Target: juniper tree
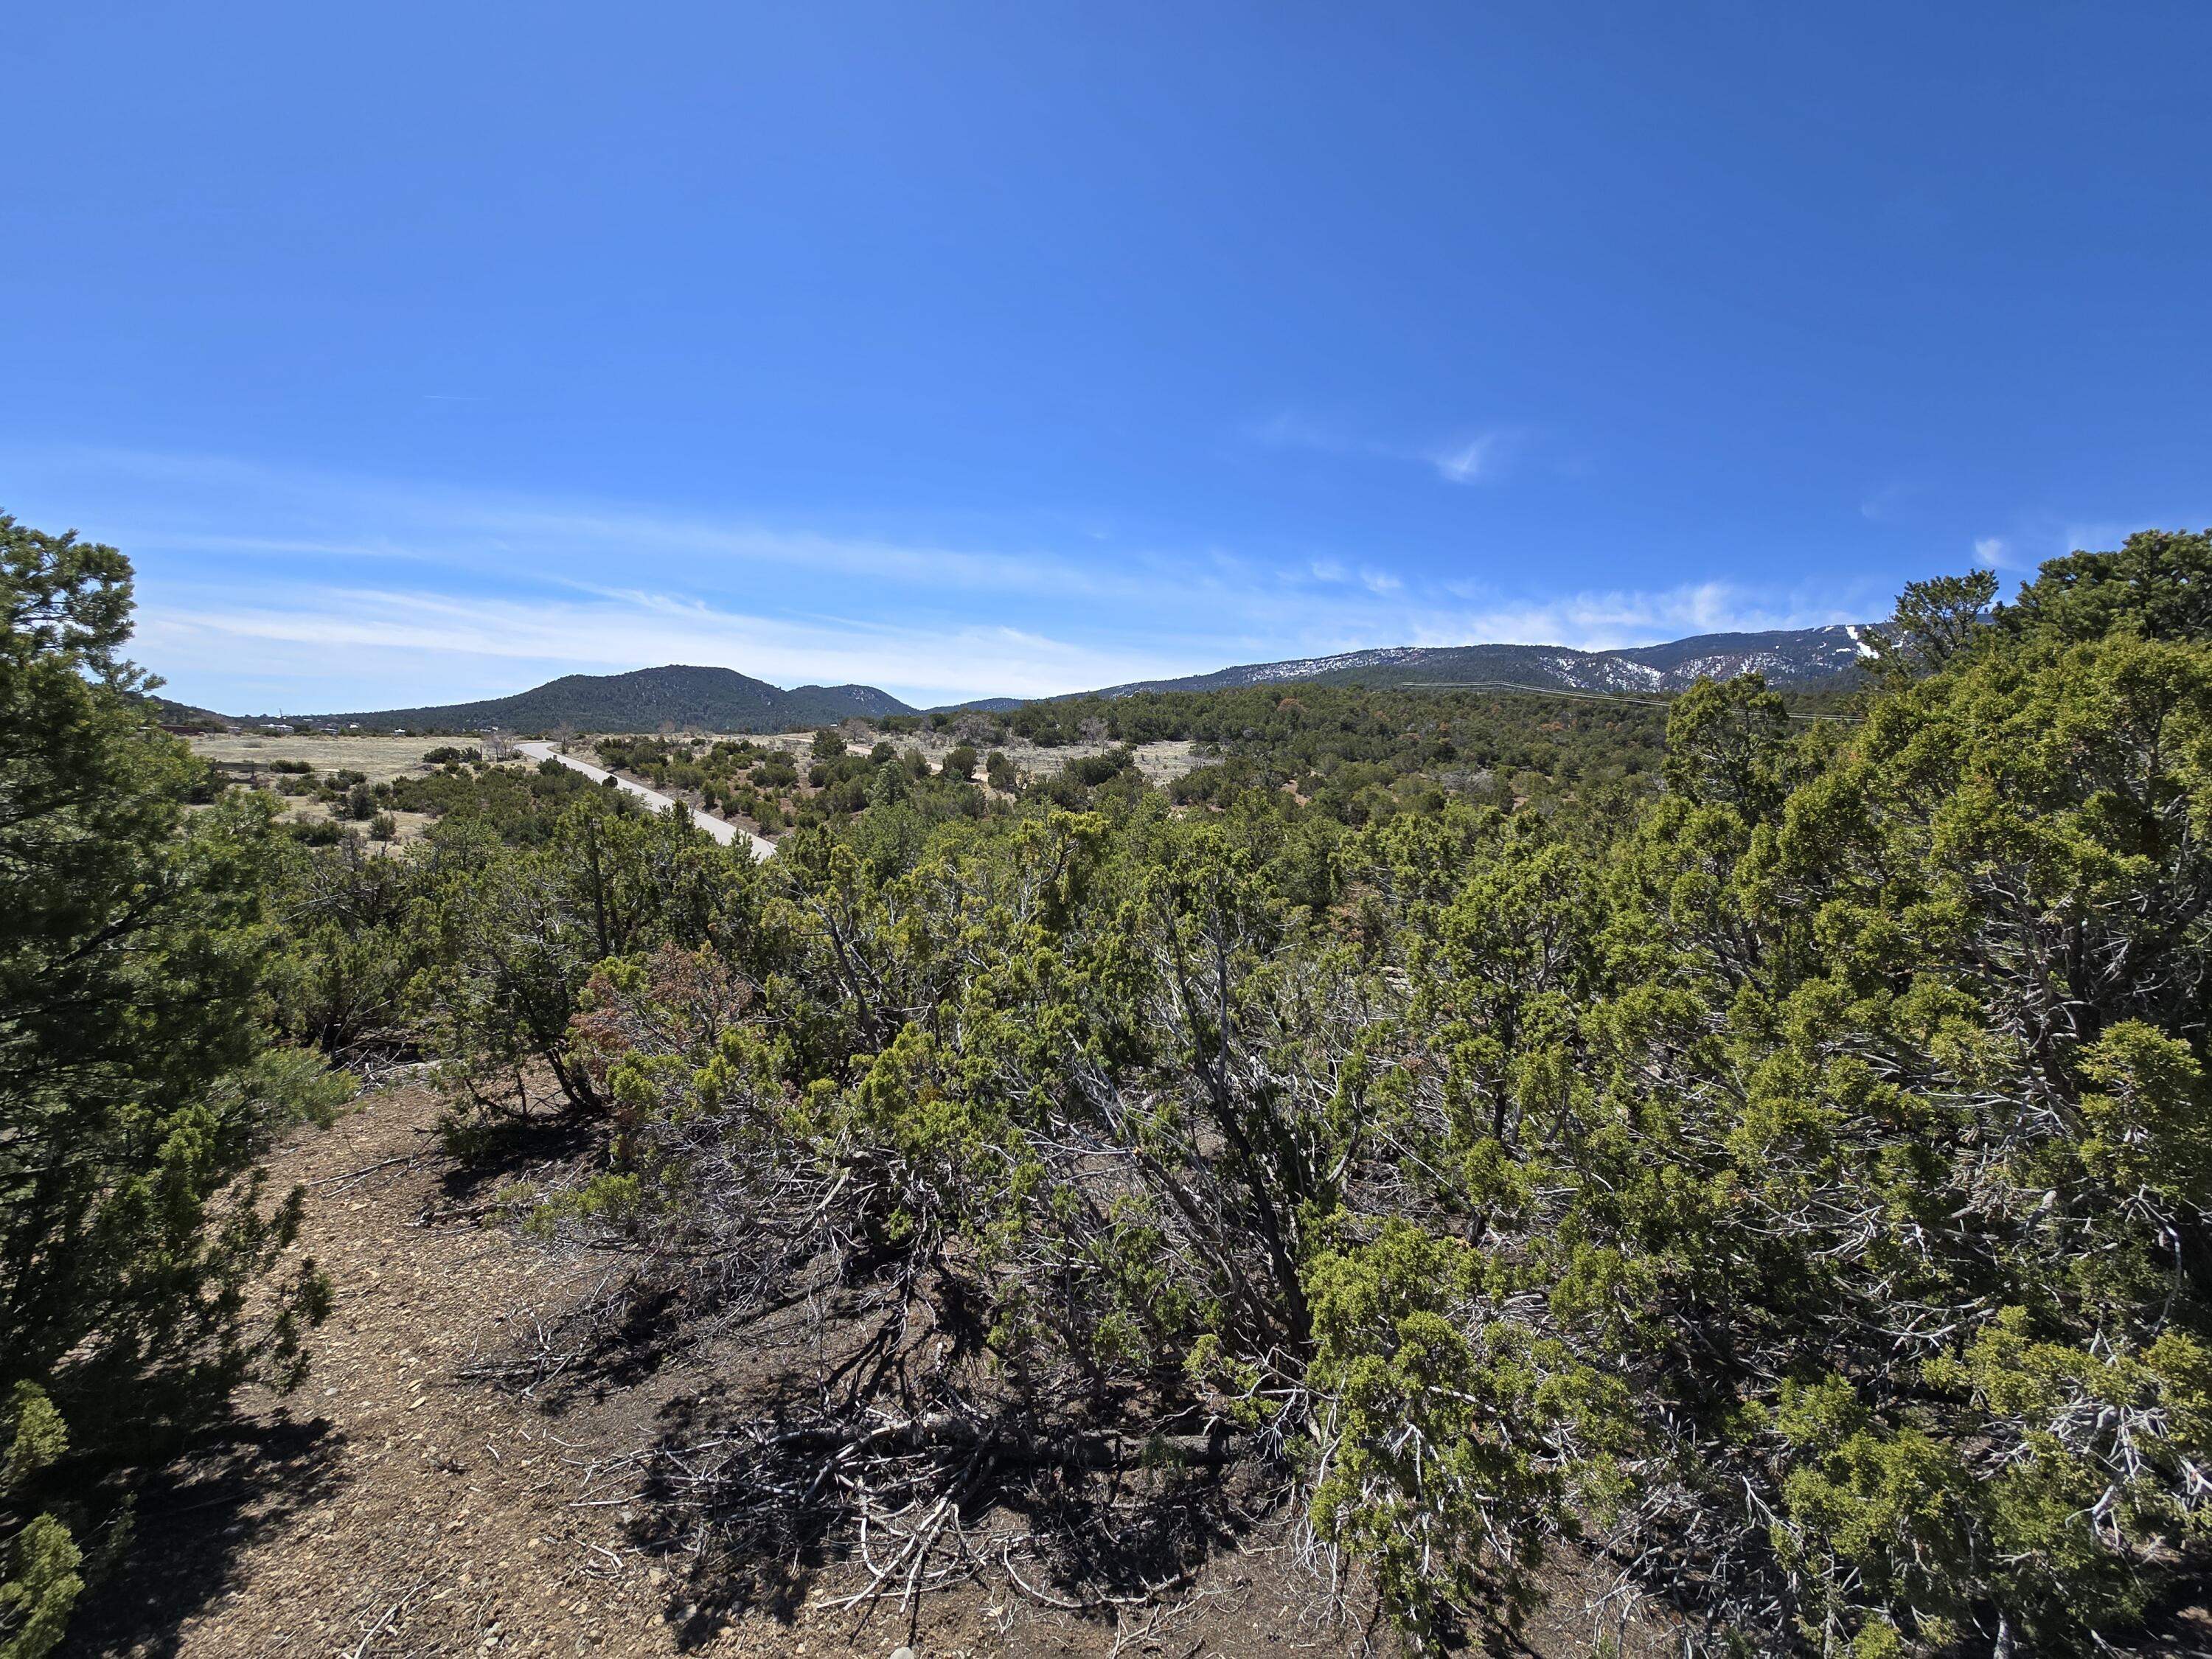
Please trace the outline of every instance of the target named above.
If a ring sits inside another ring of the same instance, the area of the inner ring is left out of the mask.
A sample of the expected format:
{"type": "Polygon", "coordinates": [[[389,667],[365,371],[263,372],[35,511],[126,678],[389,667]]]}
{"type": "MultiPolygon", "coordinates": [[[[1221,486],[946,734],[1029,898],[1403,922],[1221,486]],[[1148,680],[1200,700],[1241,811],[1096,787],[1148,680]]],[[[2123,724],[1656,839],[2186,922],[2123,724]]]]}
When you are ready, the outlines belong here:
{"type": "Polygon", "coordinates": [[[37,1509],[64,1446],[81,1462],[131,1456],[194,1421],[251,1375],[287,1386],[300,1376],[301,1327],[320,1317],[326,1291],[312,1263],[301,1263],[247,1315],[246,1287],[271,1271],[298,1225],[301,1194],[270,1201],[255,1162],[277,1126],[332,1102],[319,1061],[271,1045],[258,1006],[275,954],[262,903],[275,857],[270,803],[234,791],[196,813],[183,805],[200,769],[184,746],[155,728],[143,696],[152,683],[118,654],[131,631],[129,562],[114,548],[34,531],[0,514],[0,1370],[14,1446],[0,1483],[0,1539],[13,1553],[0,1594],[0,1645],[27,1656],[57,1636],[76,1577],[64,1516],[37,1509]]]}

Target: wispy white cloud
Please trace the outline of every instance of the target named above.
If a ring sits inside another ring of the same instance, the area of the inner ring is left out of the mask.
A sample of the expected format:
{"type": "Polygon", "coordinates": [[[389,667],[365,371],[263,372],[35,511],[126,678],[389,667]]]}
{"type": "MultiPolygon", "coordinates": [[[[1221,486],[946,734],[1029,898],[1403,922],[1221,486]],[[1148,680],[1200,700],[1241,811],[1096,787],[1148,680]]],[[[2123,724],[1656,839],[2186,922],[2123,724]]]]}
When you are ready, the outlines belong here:
{"type": "Polygon", "coordinates": [[[1503,475],[1509,452],[1522,434],[1512,428],[1496,428],[1422,443],[1376,436],[1316,420],[1296,410],[1283,410],[1252,429],[1255,439],[1267,446],[1310,450],[1330,454],[1427,465],[1442,481],[1462,485],[1492,483],[1503,475]]]}
{"type": "Polygon", "coordinates": [[[1060,526],[1066,548],[1002,524],[954,537],[783,521],[545,494],[463,489],[200,459],[78,452],[0,455],[13,508],[58,526],[72,522],[70,502],[99,501],[103,517],[79,527],[131,551],[142,574],[139,656],[187,701],[232,709],[402,707],[502,694],[565,672],[608,672],[677,661],[725,665],[781,684],[863,682],[921,703],[989,695],[1034,696],[1380,645],[1513,641],[1603,647],[1731,629],[1861,618],[1880,606],[1840,613],[1822,601],[1702,583],[1657,591],[1547,592],[1524,571],[1515,586],[1443,580],[1413,562],[1312,548],[1259,556],[1231,545],[1163,547],[1118,532],[1110,558],[1096,551],[1092,521],[1060,526]]]}
{"type": "Polygon", "coordinates": [[[294,708],[398,706],[504,693],[559,672],[615,672],[669,661],[729,666],[780,684],[869,683],[919,703],[957,701],[984,691],[1030,696],[1188,671],[1183,660],[1144,650],[1102,647],[1015,627],[977,622],[945,630],[834,617],[801,622],[727,611],[678,595],[636,592],[592,599],[461,599],[415,591],[302,588],[267,592],[248,605],[225,592],[159,586],[149,592],[136,653],[174,678],[235,673],[245,662],[294,708]]]}
{"type": "Polygon", "coordinates": [[[1462,643],[1486,641],[1566,645],[1578,649],[1601,650],[1656,643],[1692,635],[1817,626],[1867,620],[1866,611],[1820,599],[1754,592],[1723,582],[1701,582],[1653,591],[1589,591],[1532,600],[1517,600],[1486,593],[1472,585],[1455,585],[1456,596],[1472,603],[1450,618],[1446,632],[1456,637],[1424,636],[1411,642],[1425,644],[1462,643]]]}
{"type": "MultiPolygon", "coordinates": [[[[977,591],[1073,597],[1137,596],[1155,590],[1149,570],[1070,560],[1048,549],[989,551],[855,531],[836,532],[592,498],[449,487],[304,469],[257,466],[225,458],[81,449],[0,455],[11,470],[34,471],[64,486],[75,483],[103,501],[110,516],[98,533],[177,552],[262,556],[271,560],[332,559],[433,563],[448,571],[496,574],[599,568],[611,556],[627,568],[677,562],[702,580],[720,575],[750,582],[765,572],[799,572],[977,591]]],[[[1146,564],[1140,550],[1125,556],[1132,566],[1146,564]]]]}
{"type": "Polygon", "coordinates": [[[1497,476],[1510,434],[1498,430],[1480,434],[1462,442],[1428,452],[1426,456],[1443,479],[1455,483],[1468,484],[1488,482],[1497,476]]]}
{"type": "Polygon", "coordinates": [[[1869,492],[1861,501],[1859,510],[1863,517],[1872,522],[1885,522],[1896,518],[1920,492],[1920,487],[1913,483],[1899,480],[1885,483],[1869,492]]]}
{"type": "Polygon", "coordinates": [[[1986,537],[1974,540],[1973,550],[1976,562],[1982,567],[1995,569],[2006,568],[2008,547],[2002,538],[1996,537],[1986,537]]]}

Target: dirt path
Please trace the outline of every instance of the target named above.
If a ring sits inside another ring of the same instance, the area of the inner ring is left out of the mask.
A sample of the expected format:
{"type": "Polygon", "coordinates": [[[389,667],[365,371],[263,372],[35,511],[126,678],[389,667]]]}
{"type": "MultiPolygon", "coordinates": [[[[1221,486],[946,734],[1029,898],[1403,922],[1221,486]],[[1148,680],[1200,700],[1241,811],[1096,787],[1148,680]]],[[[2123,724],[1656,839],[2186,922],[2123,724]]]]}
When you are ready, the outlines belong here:
{"type": "MultiPolygon", "coordinates": [[[[312,1197],[301,1247],[332,1275],[337,1310],[316,1339],[311,1380],[289,1399],[246,1399],[238,1420],[200,1445],[147,1495],[123,1569],[82,1610],[66,1651],[118,1659],[208,1659],[291,1655],[370,1659],[438,1655],[888,1655],[910,1642],[923,1659],[1079,1655],[1170,1659],[1395,1651],[1382,1632],[1340,1621],[1316,1579],[1256,1535],[1217,1557],[1165,1607],[1066,1612],[1017,1593],[995,1573],[925,1599],[910,1621],[889,1606],[857,1613],[834,1605],[854,1587],[854,1568],[788,1562],[779,1594],[738,1606],[654,1534],[629,1476],[592,1475],[594,1463],[634,1450],[751,1376],[743,1351],[686,1358],[535,1400],[466,1375],[476,1365],[529,1351],[539,1328],[597,1285],[617,1259],[517,1237],[474,1219],[489,1191],[455,1187],[428,1132],[436,1104],[425,1089],[405,1085],[367,1098],[329,1132],[307,1131],[273,1160],[274,1185],[308,1182],[312,1197]]],[[[1533,1653],[1578,1656],[1591,1652],[1589,1618],[1566,1603],[1529,1634],[1533,1653]]]]}
{"type": "MultiPolygon", "coordinates": [[[[702,1605],[681,1557],[653,1557],[633,1537],[639,1507],[618,1485],[588,1480],[594,1462],[642,1445],[672,1407],[714,1383],[694,1364],[602,1389],[556,1411],[459,1373],[530,1346],[534,1326],[589,1291],[610,1266],[605,1256],[557,1251],[460,1216],[482,1199],[450,1189],[428,1129],[435,1104],[423,1089],[403,1086],[370,1097],[329,1133],[307,1132],[273,1161],[275,1183],[309,1182],[313,1197],[301,1246],[332,1275],[337,1310],[316,1339],[311,1380],[289,1400],[247,1400],[242,1421],[186,1461],[145,1504],[123,1586],[87,1606],[72,1650],[141,1659],[304,1655],[389,1659],[403,1655],[890,1654],[909,1637],[906,1620],[835,1611],[828,1577],[801,1581],[791,1603],[725,1613],[702,1605]]],[[[933,1598],[914,1633],[924,1655],[1103,1654],[1114,1647],[1115,1626],[1026,1604],[999,1587],[933,1598]]],[[[1287,1644],[1276,1638],[1308,1616],[1280,1598],[1246,1609],[1256,1577],[1248,1566],[1237,1595],[1210,1599],[1208,1624],[1230,1613],[1235,1631],[1188,1631],[1174,1654],[1338,1650],[1341,1632],[1313,1630],[1287,1644]]]]}
{"type": "Polygon", "coordinates": [[[128,1607],[139,1630],[100,1629],[100,1607],[79,1632],[98,1651],[138,1656],[380,1655],[480,1652],[671,1654],[681,1650],[653,1567],[609,1533],[612,1516],[568,1508],[601,1425],[548,1418],[531,1405],[457,1376],[479,1357],[504,1354],[533,1316],[547,1316],[588,1288],[605,1264],[559,1257],[463,1218],[434,1219],[454,1207],[427,1129],[434,1108],[423,1090],[403,1087],[371,1097],[328,1133],[310,1132],[275,1161],[277,1182],[307,1182],[313,1199],[301,1249],[326,1267],[337,1288],[336,1311],[316,1340],[310,1382],[289,1400],[266,1401],[145,1504],[128,1607]]]}

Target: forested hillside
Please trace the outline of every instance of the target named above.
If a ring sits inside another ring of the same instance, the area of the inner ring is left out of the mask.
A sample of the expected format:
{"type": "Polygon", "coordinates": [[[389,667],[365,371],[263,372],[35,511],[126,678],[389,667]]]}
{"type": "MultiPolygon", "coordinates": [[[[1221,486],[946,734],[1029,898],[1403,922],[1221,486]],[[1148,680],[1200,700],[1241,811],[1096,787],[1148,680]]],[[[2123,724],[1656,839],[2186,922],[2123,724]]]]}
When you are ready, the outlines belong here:
{"type": "Polygon", "coordinates": [[[591,731],[653,731],[665,723],[720,731],[780,731],[863,716],[909,712],[905,704],[872,686],[804,686],[788,690],[726,668],[671,665],[606,676],[568,675],[510,696],[464,703],[299,717],[318,722],[356,723],[375,729],[465,733],[492,726],[522,732],[549,732],[565,726],[591,731]]]}
{"type": "MultiPolygon", "coordinates": [[[[1666,704],[1297,687],[1032,706],[992,718],[1042,740],[1185,738],[1218,752],[1164,791],[1107,750],[1028,782],[990,774],[989,734],[936,769],[823,737],[794,827],[768,865],[565,778],[453,759],[419,846],[313,845],[276,830],[270,797],[215,787],[148,721],[127,665],[128,569],[118,554],[9,527],[0,830],[0,1382],[10,1387],[0,1651],[45,1652],[77,1598],[113,1595],[131,1474],[251,1376],[296,1382],[332,1292],[313,1265],[268,1279],[306,1198],[262,1193],[249,1173],[280,1126],[327,1112],[352,1078],[402,1054],[438,1062],[443,1157],[499,1183],[485,1223],[629,1265],[485,1376],[516,1388],[648,1342],[663,1357],[797,1318],[821,1362],[801,1392],[701,1388],[679,1437],[637,1448],[651,1516],[698,1583],[770,1585],[797,1553],[842,1565],[856,1604],[983,1580],[1070,1607],[1137,1605],[1180,1585],[1261,1513],[1287,1531],[1323,1592],[1373,1607],[1415,1649],[1477,1642],[1517,1622],[1568,1558],[1667,1620],[1678,1651],[1973,1655],[2165,1651],[2205,1589],[2212,1442],[2212,1161],[2205,1009],[2212,946],[2212,535],[2154,532],[2053,562],[2005,605],[1985,575],[1909,587],[1859,695],[1793,708],[1756,677],[1698,682],[1666,704]],[[568,1153],[516,1158],[551,1126],[568,1153]]],[[[624,759],[767,790],[765,756],[626,750],[624,759]]]]}

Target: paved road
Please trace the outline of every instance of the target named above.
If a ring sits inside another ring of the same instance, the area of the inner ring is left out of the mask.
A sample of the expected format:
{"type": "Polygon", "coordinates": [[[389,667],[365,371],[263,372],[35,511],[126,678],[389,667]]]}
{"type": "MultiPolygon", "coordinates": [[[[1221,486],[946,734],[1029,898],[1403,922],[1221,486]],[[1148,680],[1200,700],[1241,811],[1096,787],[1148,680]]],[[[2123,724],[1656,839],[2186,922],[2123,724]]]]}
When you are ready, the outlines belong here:
{"type": "MultiPolygon", "coordinates": [[[[738,826],[695,811],[691,821],[723,845],[731,845],[741,837],[747,842],[757,861],[775,856],[775,843],[744,831],[738,826]]],[[[580,773],[598,783],[615,775],[558,751],[553,744],[527,741],[516,745],[520,752],[534,760],[553,760],[580,773]]],[[[677,804],[673,799],[625,778],[615,777],[617,787],[657,811],[671,811],[677,804]]]]}

